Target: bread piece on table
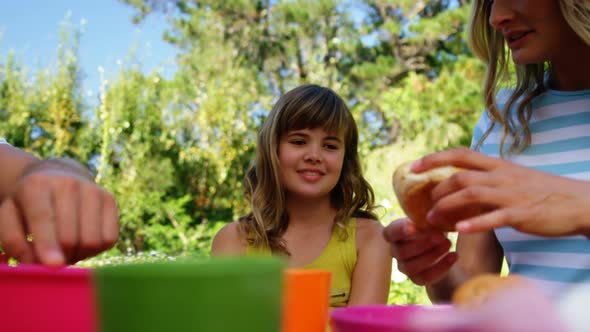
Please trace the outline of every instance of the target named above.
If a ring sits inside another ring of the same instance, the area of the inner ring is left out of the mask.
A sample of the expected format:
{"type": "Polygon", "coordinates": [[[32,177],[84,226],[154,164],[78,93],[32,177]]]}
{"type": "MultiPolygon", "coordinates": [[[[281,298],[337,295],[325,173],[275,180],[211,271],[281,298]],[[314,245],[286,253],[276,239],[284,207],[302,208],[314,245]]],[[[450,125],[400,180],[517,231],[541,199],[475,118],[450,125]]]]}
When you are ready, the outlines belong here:
{"type": "Polygon", "coordinates": [[[515,275],[511,275],[503,277],[495,274],[484,274],[471,278],[456,289],[452,296],[452,303],[458,307],[471,308],[476,308],[484,304],[495,294],[509,290],[515,287],[522,287],[528,284],[528,282],[525,278],[515,275]]]}

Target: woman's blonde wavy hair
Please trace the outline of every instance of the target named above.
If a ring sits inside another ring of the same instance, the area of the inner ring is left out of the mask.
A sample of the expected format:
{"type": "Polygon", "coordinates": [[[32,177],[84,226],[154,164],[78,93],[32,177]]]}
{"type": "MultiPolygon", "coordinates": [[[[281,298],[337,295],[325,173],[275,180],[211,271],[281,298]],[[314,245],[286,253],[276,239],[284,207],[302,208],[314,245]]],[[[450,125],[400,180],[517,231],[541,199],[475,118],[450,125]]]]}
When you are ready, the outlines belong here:
{"type": "MultiPolygon", "coordinates": [[[[506,138],[510,136],[513,140],[508,150],[509,153],[519,152],[531,144],[531,135],[529,124],[532,110],[531,101],[546,90],[544,82],[546,68],[550,68],[550,64],[541,63],[535,64],[515,65],[516,73],[516,83],[503,109],[499,109],[496,103],[496,96],[500,85],[508,76],[508,67],[510,59],[510,53],[506,48],[503,35],[489,24],[489,20],[493,2],[489,0],[473,0],[469,33],[469,40],[471,48],[475,54],[487,64],[487,71],[484,83],[484,89],[483,93],[485,108],[492,123],[477,143],[476,149],[479,149],[496,124],[500,124],[503,130],[499,153],[503,157],[506,138]],[[516,116],[518,123],[515,123],[515,118],[510,114],[512,106],[516,106],[517,111],[516,116]]],[[[559,0],[561,12],[568,24],[585,43],[590,45],[590,1],[584,0],[559,0]]]]}
{"type": "Polygon", "coordinates": [[[351,217],[361,217],[377,219],[374,213],[374,193],[370,185],[363,176],[358,151],[358,131],[354,118],[343,100],[331,89],[315,85],[302,85],[284,94],[274,106],[262,126],[258,134],[256,155],[254,165],[248,169],[245,179],[245,194],[250,203],[252,213],[240,219],[240,224],[248,238],[249,245],[258,248],[270,248],[272,252],[289,255],[282,237],[288,226],[289,218],[286,208],[285,192],[280,180],[280,169],[278,155],[279,143],[283,135],[292,130],[322,128],[329,133],[342,133],[344,137],[345,155],[340,179],[331,193],[331,204],[337,211],[334,222],[339,227],[344,227],[351,217]]]}

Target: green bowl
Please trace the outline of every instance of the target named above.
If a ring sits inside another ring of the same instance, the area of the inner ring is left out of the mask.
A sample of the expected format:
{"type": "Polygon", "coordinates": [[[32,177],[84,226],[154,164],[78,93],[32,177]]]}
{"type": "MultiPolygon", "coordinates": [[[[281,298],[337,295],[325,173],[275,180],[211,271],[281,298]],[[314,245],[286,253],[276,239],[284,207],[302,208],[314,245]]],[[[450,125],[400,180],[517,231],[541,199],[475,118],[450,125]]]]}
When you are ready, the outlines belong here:
{"type": "Polygon", "coordinates": [[[241,257],[239,258],[216,258],[169,262],[132,264],[97,268],[95,275],[96,279],[100,330],[104,332],[126,331],[161,332],[165,331],[248,332],[276,332],[280,330],[281,301],[284,263],[276,258],[268,257],[241,257]]]}

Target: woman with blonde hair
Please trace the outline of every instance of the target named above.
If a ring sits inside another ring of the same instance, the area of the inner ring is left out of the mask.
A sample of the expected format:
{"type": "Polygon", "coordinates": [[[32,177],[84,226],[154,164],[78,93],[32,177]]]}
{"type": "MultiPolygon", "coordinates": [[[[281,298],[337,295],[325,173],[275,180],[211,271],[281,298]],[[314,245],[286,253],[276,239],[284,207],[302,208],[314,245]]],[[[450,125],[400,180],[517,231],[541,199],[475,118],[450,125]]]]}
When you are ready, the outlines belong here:
{"type": "Polygon", "coordinates": [[[369,183],[363,178],[358,152],[358,133],[355,121],[343,100],[333,90],[317,85],[302,85],[286,93],[277,101],[258,134],[255,164],[248,170],[245,181],[246,197],[250,201],[251,213],[237,221],[224,226],[213,239],[212,255],[278,255],[286,258],[289,267],[328,270],[332,272],[330,305],[334,307],[363,304],[386,303],[389,291],[392,259],[382,233],[383,227],[374,214],[374,195],[369,183]]]}
{"type": "Polygon", "coordinates": [[[421,172],[438,166],[449,165],[465,168],[434,188],[431,195],[435,203],[428,216],[429,223],[456,221],[456,229],[459,233],[456,252],[449,252],[451,244],[444,234],[436,232],[418,232],[407,219],[392,223],[384,232],[401,269],[417,284],[425,285],[432,301],[447,301],[458,286],[468,279],[484,273],[499,273],[505,257],[511,273],[523,276],[537,284],[552,298],[559,298],[565,288],[582,283],[590,283],[590,6],[590,0],[473,0],[470,27],[471,49],[488,65],[483,97],[486,109],[475,128],[471,150],[455,149],[426,156],[412,165],[413,172],[421,172]],[[477,207],[481,213],[459,220],[452,219],[465,207],[477,207]],[[514,64],[516,81],[508,82],[510,58],[514,64]]]}

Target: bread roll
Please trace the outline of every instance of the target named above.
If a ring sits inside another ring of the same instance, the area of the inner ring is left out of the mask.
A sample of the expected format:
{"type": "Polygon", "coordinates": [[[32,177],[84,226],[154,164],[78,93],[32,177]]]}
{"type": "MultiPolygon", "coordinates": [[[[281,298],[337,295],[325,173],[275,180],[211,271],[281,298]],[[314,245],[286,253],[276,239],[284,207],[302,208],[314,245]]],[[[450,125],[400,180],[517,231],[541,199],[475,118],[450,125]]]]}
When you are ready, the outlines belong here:
{"type": "Polygon", "coordinates": [[[460,168],[449,166],[436,168],[420,173],[412,173],[410,169],[412,162],[406,162],[399,166],[394,173],[392,179],[394,191],[402,208],[408,217],[416,226],[420,230],[427,230],[434,229],[446,232],[455,231],[455,222],[460,220],[452,221],[435,225],[428,222],[426,218],[427,214],[433,206],[431,198],[431,190],[438,184],[460,170],[460,168]]]}
{"type": "Polygon", "coordinates": [[[469,308],[471,307],[476,308],[482,305],[488,301],[490,297],[499,292],[507,291],[514,287],[525,286],[528,282],[525,278],[515,275],[511,275],[503,277],[495,274],[483,274],[470,279],[461,285],[452,295],[452,303],[459,307],[469,308]]]}

